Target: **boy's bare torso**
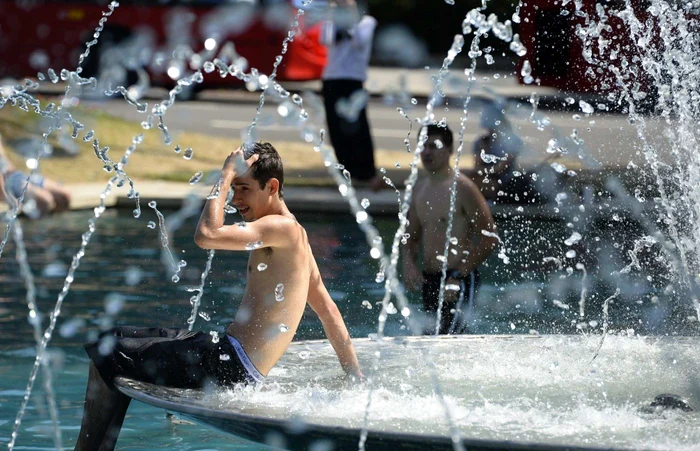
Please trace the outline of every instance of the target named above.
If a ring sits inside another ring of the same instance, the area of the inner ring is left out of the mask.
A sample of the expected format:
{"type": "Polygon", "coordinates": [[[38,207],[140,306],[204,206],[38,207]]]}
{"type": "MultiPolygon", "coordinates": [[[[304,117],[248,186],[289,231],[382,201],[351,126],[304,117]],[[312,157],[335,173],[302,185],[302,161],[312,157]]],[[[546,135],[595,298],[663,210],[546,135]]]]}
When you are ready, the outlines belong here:
{"type": "MultiPolygon", "coordinates": [[[[420,239],[424,258],[423,270],[428,273],[436,273],[442,271],[442,262],[437,257],[443,255],[444,251],[447,227],[450,214],[450,191],[452,184],[452,176],[443,180],[437,181],[426,179],[419,182],[415,190],[414,199],[415,212],[421,228],[421,235],[420,239]]],[[[465,176],[461,175],[458,181],[457,194],[451,232],[451,236],[457,239],[457,245],[450,244],[447,260],[447,268],[458,268],[465,257],[464,251],[471,251],[471,242],[476,232],[475,224],[472,220],[477,212],[476,208],[472,202],[465,202],[465,185],[471,182],[465,176]]]]}
{"type": "Polygon", "coordinates": [[[285,247],[264,247],[251,251],[248,262],[246,289],[243,299],[233,322],[227,327],[227,333],[239,341],[255,366],[265,376],[283,354],[291,342],[305,309],[313,264],[313,259],[304,227],[296,223],[286,240],[285,247]]]}

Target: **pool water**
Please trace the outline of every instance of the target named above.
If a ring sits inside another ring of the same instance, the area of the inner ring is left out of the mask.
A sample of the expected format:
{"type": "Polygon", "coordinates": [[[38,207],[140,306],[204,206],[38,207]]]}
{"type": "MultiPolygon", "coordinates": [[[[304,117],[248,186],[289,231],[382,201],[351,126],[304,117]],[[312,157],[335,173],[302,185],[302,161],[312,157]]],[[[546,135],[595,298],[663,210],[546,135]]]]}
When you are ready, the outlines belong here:
{"type": "MultiPolygon", "coordinates": [[[[207,255],[192,242],[196,218],[188,219],[170,240],[174,255],[187,261],[179,283],[171,282],[171,274],[161,260],[161,247],[157,229],[147,228],[149,210],[137,221],[129,211],[113,209],[104,213],[75,277],[49,348],[64,445],[72,448],[79,429],[88,360],[81,346],[101,329],[117,324],[185,326],[191,309],[187,286],[198,285],[207,255]]],[[[601,332],[602,301],[615,290],[608,269],[625,266],[625,239],[612,237],[623,244],[599,257],[590,252],[578,252],[589,268],[585,280],[581,270],[567,270],[575,261],[566,262],[560,267],[545,257],[562,255],[563,242],[571,233],[564,223],[513,218],[498,224],[508,262],[494,253],[482,269],[482,286],[477,301],[471,330],[476,333],[566,333],[601,332]],[[580,318],[578,303],[584,283],[588,287],[585,317],[580,318]],[[549,239],[539,238],[545,229],[549,239]]],[[[306,227],[312,247],[328,289],[338,305],[353,337],[366,337],[376,331],[377,305],[383,294],[383,284],[375,281],[378,261],[371,259],[364,238],[350,216],[301,215],[297,218],[306,227]],[[365,300],[374,306],[371,310],[362,305],[365,300]]],[[[34,359],[34,338],[27,317],[24,283],[14,260],[15,246],[9,242],[0,261],[0,382],[0,444],[7,444],[34,359]]],[[[92,212],[73,212],[38,222],[22,221],[30,266],[36,278],[38,309],[44,316],[52,310],[70,264],[92,212]]],[[[610,309],[610,328],[631,333],[684,333],[682,320],[685,309],[677,306],[676,292],[669,292],[656,276],[650,283],[643,273],[614,282],[626,288],[610,309]]],[[[127,449],[218,449],[234,445],[257,450],[262,445],[252,444],[199,425],[173,423],[159,410],[135,402],[130,410],[118,445],[127,449]]],[[[211,319],[198,318],[195,329],[222,331],[234,315],[244,288],[247,253],[217,252],[200,307],[211,319]]],[[[40,381],[36,383],[15,449],[54,449],[51,426],[40,381]]],[[[302,340],[324,338],[321,324],[310,309],[302,320],[295,339],[302,340]]],[[[386,244],[391,241],[397,222],[396,218],[374,218],[386,244]]],[[[389,336],[408,334],[400,315],[390,315],[386,331],[389,336]]],[[[603,225],[590,237],[610,240],[603,225]]],[[[420,315],[420,296],[412,292],[413,310],[420,315]]]]}

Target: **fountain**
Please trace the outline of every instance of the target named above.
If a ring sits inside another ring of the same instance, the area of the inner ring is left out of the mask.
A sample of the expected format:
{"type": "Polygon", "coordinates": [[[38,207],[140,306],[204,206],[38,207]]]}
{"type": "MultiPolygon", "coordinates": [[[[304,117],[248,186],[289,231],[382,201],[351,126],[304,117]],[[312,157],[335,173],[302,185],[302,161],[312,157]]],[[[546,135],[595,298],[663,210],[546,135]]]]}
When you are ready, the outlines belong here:
{"type": "MultiPolygon", "coordinates": [[[[440,119],[435,110],[447,101],[446,88],[456,88],[461,112],[457,162],[461,157],[466,127],[473,115],[472,90],[482,88],[476,77],[477,62],[492,55],[479,45],[485,36],[496,36],[522,58],[519,73],[525,84],[535,83],[538,65],[511,27],[531,21],[535,10],[522,1],[509,21],[488,14],[487,2],[469,13],[434,78],[435,89],[426,104],[409,177],[399,198],[399,220],[388,255],[381,234],[357,197],[350,174],[337,164],[331,151],[324,143],[320,103],[313,94],[291,95],[274,77],[303,14],[313,3],[307,0],[297,11],[270,76],[215,58],[200,65],[206,73],[218,70],[221,77],[235,77],[261,93],[256,115],[241,137],[244,142],[259,139],[258,123],[266,100],[285,106],[282,121],[295,125],[323,159],[370,247],[370,261],[378,262],[377,283],[383,284],[376,334],[356,342],[363,367],[371,369],[368,385],[348,388],[336,378],[329,345],[321,341],[294,342],[263,388],[210,392],[168,389],[123,379],[118,388],[134,398],[249,439],[295,449],[389,448],[400,444],[461,449],[631,448],[690,449],[700,441],[697,430],[700,384],[697,377],[699,306],[697,292],[697,159],[695,155],[698,83],[692,69],[698,54],[696,5],[651,0],[640,21],[640,9],[629,0],[608,5],[562,0],[559,15],[576,17],[575,35],[592,78],[599,76],[603,101],[567,99],[561,107],[579,107],[570,119],[582,129],[567,136],[538,108],[539,98],[533,94],[530,109],[499,99],[506,114],[534,125],[546,137],[548,154],[576,154],[582,165],[572,169],[557,161],[536,172],[525,173],[553,203],[533,207],[538,214],[558,218],[563,227],[543,228],[522,206],[506,211],[497,263],[504,279],[521,278],[516,290],[525,290],[530,306],[500,281],[483,290],[494,302],[477,304],[472,329],[490,333],[526,332],[510,336],[389,337],[385,327],[396,321],[411,335],[421,334],[420,315],[409,301],[398,275],[397,264],[420,153],[427,139],[426,124],[440,119]],[[639,159],[626,170],[641,177],[641,182],[625,174],[598,173],[598,179],[586,178],[585,171],[600,165],[584,130],[610,110],[624,111],[636,134],[639,159]],[[454,75],[451,67],[466,45],[470,64],[463,79],[454,75]],[[521,250],[523,238],[550,241],[535,251],[521,250]],[[616,41],[609,36],[620,23],[630,35],[616,41]],[[657,394],[681,395],[675,410],[657,394]],[[650,97],[656,117],[639,114],[642,103],[649,110],[650,97]],[[659,138],[653,134],[658,126],[668,131],[659,138]]],[[[14,448],[39,369],[43,368],[55,448],[62,442],[47,350],[65,301],[98,223],[105,213],[104,199],[112,189],[128,185],[136,219],[142,215],[136,185],[127,172],[127,161],[144,139],[136,135],[121,160],[113,160],[98,140],[98,130],[84,133],[101,164],[111,175],[68,271],[45,332],[40,333],[35,319],[36,358],[8,445],[14,448]]],[[[108,95],[119,94],[146,118],[141,125],[147,133],[155,123],[166,146],[174,144],[165,120],[180,91],[203,80],[198,70],[180,79],[166,100],[150,108],[130,87],[106,88],[108,95]]],[[[53,132],[70,123],[74,140],[85,127],[70,115],[66,101],[55,109],[44,106],[29,93],[36,87],[32,80],[4,91],[0,106],[33,110],[52,120],[43,144],[53,132]]],[[[171,241],[178,231],[152,201],[169,282],[177,284],[188,263],[175,257],[171,241]]],[[[0,257],[13,229],[31,317],[38,317],[31,274],[15,207],[9,211],[0,257]]],[[[118,13],[118,3],[112,2],[74,71],[61,71],[60,78],[68,82],[65,98],[78,95],[82,87],[98,86],[97,79],[80,77],[82,64],[110,16],[118,13]]],[[[207,318],[200,305],[216,256],[210,250],[191,299],[190,329],[198,318],[207,318]]],[[[397,112],[409,121],[406,145],[409,152],[412,123],[405,104],[397,112]]],[[[184,218],[197,211],[196,204],[180,214],[184,218]]],[[[194,149],[185,149],[185,159],[193,159],[194,149]]],[[[449,253],[449,226],[443,255],[449,253]]],[[[218,194],[220,181],[210,180],[218,194]]]]}

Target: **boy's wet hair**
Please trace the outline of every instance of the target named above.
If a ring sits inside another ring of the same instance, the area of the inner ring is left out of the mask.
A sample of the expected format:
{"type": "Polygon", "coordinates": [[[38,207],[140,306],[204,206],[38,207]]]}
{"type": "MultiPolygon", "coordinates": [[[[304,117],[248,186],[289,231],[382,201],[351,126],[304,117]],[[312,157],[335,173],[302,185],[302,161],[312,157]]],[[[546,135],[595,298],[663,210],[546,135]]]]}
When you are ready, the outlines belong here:
{"type": "Polygon", "coordinates": [[[437,123],[431,123],[427,125],[427,136],[440,135],[440,140],[444,146],[452,148],[453,142],[453,133],[449,127],[445,123],[445,126],[438,125],[437,123]]]}
{"type": "Polygon", "coordinates": [[[279,180],[279,188],[278,192],[279,198],[283,198],[283,193],[284,173],[282,160],[279,154],[272,144],[265,142],[257,142],[244,148],[244,158],[247,159],[254,154],[258,154],[259,158],[251,167],[251,177],[260,184],[261,189],[264,188],[268,181],[273,178],[279,180]]]}

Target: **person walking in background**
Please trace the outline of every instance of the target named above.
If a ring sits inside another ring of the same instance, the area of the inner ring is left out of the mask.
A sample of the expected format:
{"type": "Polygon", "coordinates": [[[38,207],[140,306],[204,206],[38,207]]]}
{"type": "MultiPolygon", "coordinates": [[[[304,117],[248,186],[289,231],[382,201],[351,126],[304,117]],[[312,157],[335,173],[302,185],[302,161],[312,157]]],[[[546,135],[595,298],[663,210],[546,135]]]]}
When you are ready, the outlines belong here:
{"type": "MultiPolygon", "coordinates": [[[[38,174],[31,175],[23,203],[23,211],[32,218],[42,217],[52,213],[67,211],[70,205],[71,195],[69,190],[58,183],[48,179],[38,174]],[[33,203],[33,208],[28,207],[33,203]]],[[[16,169],[7,156],[2,143],[2,138],[0,135],[0,202],[6,202],[12,206],[21,195],[29,175],[16,169]]]]}
{"type": "MultiPolygon", "coordinates": [[[[452,130],[432,123],[428,128],[428,137],[423,151],[420,156],[427,175],[416,183],[409,213],[407,231],[409,237],[403,253],[404,280],[407,287],[413,291],[422,287],[423,305],[426,313],[437,314],[438,310],[444,251],[450,208],[451,189],[453,182],[453,170],[450,164],[450,158],[454,150],[452,130]],[[419,247],[422,247],[423,261],[422,273],[418,268],[419,247]]],[[[472,308],[479,283],[478,268],[489,255],[497,244],[496,228],[488,204],[473,181],[461,173],[457,182],[457,193],[452,225],[452,236],[450,249],[447,255],[447,276],[440,318],[439,334],[467,333],[468,312],[472,308]]],[[[436,321],[426,328],[426,333],[434,333],[436,321]]]]}
{"type": "Polygon", "coordinates": [[[328,59],[323,75],[323,93],[329,137],[339,163],[349,171],[354,181],[366,181],[373,190],[379,190],[383,185],[383,179],[377,175],[374,158],[374,148],[366,111],[368,95],[363,86],[366,79],[376,21],[373,17],[366,15],[361,16],[355,0],[340,0],[336,3],[332,2],[330,8],[331,19],[327,22],[321,35],[322,44],[328,46],[328,59]]]}

